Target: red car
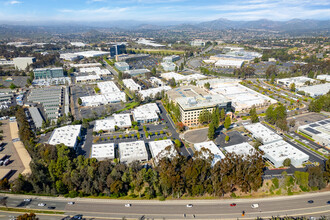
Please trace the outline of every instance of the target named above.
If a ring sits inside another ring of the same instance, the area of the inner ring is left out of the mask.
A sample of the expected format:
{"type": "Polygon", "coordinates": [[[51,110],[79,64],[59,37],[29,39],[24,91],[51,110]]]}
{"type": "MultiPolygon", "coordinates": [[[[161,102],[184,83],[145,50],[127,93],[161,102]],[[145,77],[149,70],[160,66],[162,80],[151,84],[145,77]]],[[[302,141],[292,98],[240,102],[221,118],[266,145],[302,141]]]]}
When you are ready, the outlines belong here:
{"type": "Polygon", "coordinates": [[[232,203],[231,205],[230,203],[230,206],[235,207],[236,205],[236,203],[232,203]]]}

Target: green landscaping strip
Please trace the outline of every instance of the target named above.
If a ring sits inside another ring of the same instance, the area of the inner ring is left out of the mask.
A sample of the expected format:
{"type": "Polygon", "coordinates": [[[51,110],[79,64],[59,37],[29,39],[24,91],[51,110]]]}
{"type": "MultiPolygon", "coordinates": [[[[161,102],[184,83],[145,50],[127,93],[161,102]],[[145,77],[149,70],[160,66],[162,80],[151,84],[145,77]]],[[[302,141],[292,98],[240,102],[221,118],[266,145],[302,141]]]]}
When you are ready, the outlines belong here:
{"type": "Polygon", "coordinates": [[[30,213],[35,213],[52,214],[65,214],[65,212],[59,211],[50,211],[46,210],[44,211],[42,210],[28,209],[12,208],[0,207],[0,210],[5,211],[15,212],[30,213]]]}
{"type": "Polygon", "coordinates": [[[318,154],[328,159],[330,158],[330,157],[327,156],[316,150],[315,150],[302,142],[296,139],[294,139],[295,141],[309,149],[318,154]]]}
{"type": "MultiPolygon", "coordinates": [[[[314,142],[315,142],[315,140],[309,137],[301,132],[298,133],[298,134],[314,142]]],[[[297,133],[297,132],[296,131],[296,133],[297,133]]]]}

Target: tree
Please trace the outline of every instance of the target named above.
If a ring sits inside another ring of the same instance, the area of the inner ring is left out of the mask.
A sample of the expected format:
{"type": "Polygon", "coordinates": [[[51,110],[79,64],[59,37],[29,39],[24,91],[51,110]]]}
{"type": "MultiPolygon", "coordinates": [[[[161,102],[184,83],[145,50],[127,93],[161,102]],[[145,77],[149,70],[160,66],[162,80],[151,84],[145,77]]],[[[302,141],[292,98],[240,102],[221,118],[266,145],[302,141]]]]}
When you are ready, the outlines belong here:
{"type": "Polygon", "coordinates": [[[13,83],[11,83],[9,87],[12,91],[13,90],[17,88],[17,86],[13,83]]]}
{"type": "Polygon", "coordinates": [[[228,130],[231,124],[231,120],[230,116],[227,116],[224,123],[224,127],[228,130]]]}
{"type": "Polygon", "coordinates": [[[17,217],[16,219],[19,220],[38,220],[39,218],[38,219],[34,213],[30,213],[28,214],[26,213],[18,216],[17,217]]]}
{"type": "Polygon", "coordinates": [[[259,120],[256,110],[256,108],[254,107],[250,110],[249,114],[250,114],[251,121],[252,123],[256,123],[260,121],[259,120]]]}
{"type": "Polygon", "coordinates": [[[308,171],[309,177],[309,186],[313,189],[321,189],[325,187],[326,185],[323,177],[323,173],[320,167],[318,166],[316,167],[312,167],[308,168],[307,173],[308,171]]]}
{"type": "Polygon", "coordinates": [[[290,158],[286,158],[283,162],[283,166],[287,167],[291,165],[291,159],[290,158]]]}
{"type": "Polygon", "coordinates": [[[78,103],[81,107],[82,103],[82,99],[80,98],[78,98],[78,103]]]}
{"type": "Polygon", "coordinates": [[[212,123],[209,124],[208,134],[208,138],[211,140],[213,140],[215,137],[215,125],[212,123]]]}
{"type": "Polygon", "coordinates": [[[208,82],[204,84],[204,87],[209,90],[210,88],[210,83],[208,82]]]}
{"type": "Polygon", "coordinates": [[[290,90],[293,92],[297,91],[296,90],[295,83],[291,83],[290,86],[290,90]]]}
{"type": "Polygon", "coordinates": [[[225,142],[227,143],[230,139],[230,138],[227,134],[225,137],[225,142]]]}
{"type": "Polygon", "coordinates": [[[176,147],[179,148],[181,147],[181,141],[177,139],[174,141],[176,147]]]}
{"type": "Polygon", "coordinates": [[[220,119],[221,121],[225,120],[226,113],[225,112],[224,108],[222,108],[220,114],[220,119]]]}

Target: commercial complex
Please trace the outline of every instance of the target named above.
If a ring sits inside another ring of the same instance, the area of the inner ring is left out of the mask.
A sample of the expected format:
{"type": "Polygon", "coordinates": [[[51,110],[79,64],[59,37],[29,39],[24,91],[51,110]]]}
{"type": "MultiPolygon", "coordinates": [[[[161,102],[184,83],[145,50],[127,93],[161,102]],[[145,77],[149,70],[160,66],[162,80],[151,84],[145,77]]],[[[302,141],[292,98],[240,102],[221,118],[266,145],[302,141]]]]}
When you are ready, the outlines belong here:
{"type": "Polygon", "coordinates": [[[178,55],[174,55],[170,56],[167,56],[163,58],[163,62],[174,62],[180,59],[180,56],[178,55]]]}
{"type": "Polygon", "coordinates": [[[43,86],[60,85],[71,85],[71,77],[59,77],[57,78],[50,78],[34,79],[32,83],[33,86],[43,86]]]}
{"type": "Polygon", "coordinates": [[[161,76],[161,77],[167,80],[169,80],[173,78],[178,82],[179,81],[185,81],[200,80],[206,78],[207,78],[207,76],[200,74],[195,73],[197,74],[184,75],[174,72],[170,72],[166,73],[162,73],[161,76]]]}
{"type": "Polygon", "coordinates": [[[218,60],[215,64],[216,67],[231,68],[238,68],[242,67],[242,66],[244,62],[245,61],[239,60],[218,60]]]}
{"type": "Polygon", "coordinates": [[[177,152],[172,141],[169,139],[164,140],[152,141],[148,143],[151,154],[153,159],[156,165],[162,158],[166,157],[171,158],[172,158],[176,156],[177,154],[177,152]]]}
{"type": "Polygon", "coordinates": [[[165,45],[161,45],[161,44],[154,43],[154,41],[145,39],[143,38],[139,38],[141,39],[138,39],[137,43],[140,44],[147,45],[145,46],[160,47],[165,47],[165,45]]]}
{"type": "Polygon", "coordinates": [[[325,80],[326,82],[330,82],[330,75],[317,75],[317,79],[320,80],[325,80]]]}
{"type": "Polygon", "coordinates": [[[190,42],[191,46],[195,46],[200,47],[206,46],[204,45],[206,44],[204,40],[198,39],[196,39],[190,42]]]}
{"type": "Polygon", "coordinates": [[[37,79],[46,79],[53,78],[64,77],[64,75],[63,68],[38,68],[33,70],[34,72],[34,78],[37,79]]]}
{"type": "Polygon", "coordinates": [[[98,132],[99,131],[115,131],[116,126],[120,128],[127,128],[131,127],[132,123],[131,124],[131,119],[129,114],[115,114],[111,117],[109,117],[105,119],[97,120],[95,122],[94,131],[98,132]]]}
{"type": "Polygon", "coordinates": [[[61,59],[69,61],[75,61],[83,58],[83,56],[73,53],[62,53],[64,54],[60,54],[60,59],[61,59]]]}
{"type": "Polygon", "coordinates": [[[167,62],[162,62],[161,65],[165,72],[166,71],[174,71],[176,66],[176,64],[175,63],[167,62]]]}
{"type": "Polygon", "coordinates": [[[239,144],[228,146],[229,147],[224,147],[225,151],[229,153],[235,153],[235,154],[243,156],[252,155],[256,152],[255,148],[252,146],[247,142],[244,142],[239,144]]]}
{"type": "Polygon", "coordinates": [[[240,48],[239,49],[231,50],[232,51],[225,53],[227,54],[218,54],[210,57],[210,60],[220,61],[220,60],[224,61],[225,60],[234,61],[249,62],[256,58],[260,58],[263,55],[257,52],[252,52],[244,51],[244,49],[240,48]]]}
{"type": "Polygon", "coordinates": [[[329,92],[330,88],[330,83],[326,83],[324,84],[320,84],[311,86],[301,87],[300,86],[299,91],[304,91],[306,95],[309,95],[311,97],[315,98],[315,97],[323,95],[329,92]]]}
{"type": "Polygon", "coordinates": [[[282,140],[282,137],[276,133],[271,130],[260,123],[256,123],[252,124],[246,125],[243,127],[250,132],[254,138],[260,141],[264,144],[267,144],[281,140],[282,140]]]}
{"type": "Polygon", "coordinates": [[[40,113],[38,108],[34,107],[30,107],[29,110],[31,116],[35,126],[38,129],[42,127],[43,120],[44,121],[40,113]]]}
{"type": "Polygon", "coordinates": [[[298,131],[306,135],[312,139],[314,139],[317,143],[326,147],[330,148],[330,119],[326,119],[324,120],[319,121],[309,124],[308,124],[298,127],[298,131]]]}
{"type": "Polygon", "coordinates": [[[98,75],[89,75],[85,76],[78,76],[74,79],[76,79],[76,83],[89,82],[93,82],[101,80],[101,77],[98,75]]]}
{"type": "Polygon", "coordinates": [[[111,72],[107,69],[102,69],[99,67],[89,67],[87,68],[80,68],[79,72],[82,73],[93,73],[101,77],[102,76],[106,76],[111,75],[111,72]]]}
{"type": "Polygon", "coordinates": [[[127,88],[132,91],[139,91],[141,90],[141,86],[136,83],[135,82],[133,79],[124,79],[122,80],[126,88],[127,88]]]}
{"type": "Polygon", "coordinates": [[[125,71],[129,70],[130,67],[129,66],[126,62],[117,62],[116,61],[115,66],[119,71],[125,71]]]}
{"type": "Polygon", "coordinates": [[[81,129],[81,125],[69,125],[67,126],[66,126],[58,128],[55,129],[49,139],[48,143],[52,145],[63,144],[66,146],[76,148],[77,146],[77,140],[80,135],[81,129]]]}
{"type": "Polygon", "coordinates": [[[197,152],[198,151],[202,152],[202,156],[205,158],[210,158],[208,157],[213,156],[212,165],[213,166],[219,161],[225,158],[225,156],[221,151],[214,143],[213,141],[210,141],[206,142],[198,143],[194,144],[194,147],[197,152]],[[205,152],[204,150],[205,148],[206,150],[205,152]],[[209,149],[209,152],[206,151],[208,151],[209,149]]]}
{"type": "Polygon", "coordinates": [[[115,45],[111,45],[110,48],[110,56],[112,57],[116,57],[114,56],[122,54],[126,53],[126,45],[124,44],[113,44],[115,45]]]}
{"type": "Polygon", "coordinates": [[[283,164],[284,160],[288,158],[291,160],[291,164],[296,167],[298,167],[309,160],[309,156],[291,145],[283,140],[279,140],[281,141],[277,141],[266,144],[259,147],[259,149],[263,151],[264,153],[263,157],[271,163],[277,168],[283,166],[283,164]]]}
{"type": "Polygon", "coordinates": [[[300,77],[296,77],[288,78],[278,79],[276,80],[278,84],[283,85],[289,88],[291,84],[294,84],[296,88],[302,87],[302,86],[306,85],[307,82],[314,83],[315,83],[316,80],[303,76],[298,76],[300,77]]]}
{"type": "Polygon", "coordinates": [[[141,162],[143,161],[147,161],[148,159],[148,155],[144,141],[136,141],[134,142],[122,142],[118,144],[119,148],[119,156],[120,162],[125,163],[130,163],[136,160],[141,162]]]}
{"type": "Polygon", "coordinates": [[[92,146],[91,157],[94,158],[95,158],[100,161],[102,160],[111,159],[111,160],[115,158],[115,148],[114,143],[107,143],[105,144],[93,144],[92,146]]]}
{"type": "Polygon", "coordinates": [[[126,73],[132,76],[144,75],[145,74],[150,72],[150,70],[146,69],[135,69],[131,70],[127,70],[123,72],[126,73]]]}
{"type": "Polygon", "coordinates": [[[149,104],[142,105],[134,109],[133,112],[132,111],[134,121],[135,121],[139,123],[148,123],[153,122],[158,120],[158,113],[160,113],[160,111],[156,103],[147,103],[149,104]]]}
{"type": "Polygon", "coordinates": [[[13,62],[16,69],[21,70],[25,70],[26,68],[27,67],[33,63],[37,61],[36,60],[34,57],[16,57],[18,58],[13,58],[13,62]]]}
{"type": "Polygon", "coordinates": [[[105,56],[109,56],[110,54],[109,52],[101,51],[83,51],[81,52],[76,52],[75,54],[80,56],[88,58],[95,57],[105,56]]]}
{"type": "Polygon", "coordinates": [[[28,101],[40,104],[42,104],[43,107],[47,117],[48,120],[56,119],[58,118],[60,114],[59,109],[60,111],[60,105],[62,105],[62,88],[60,87],[48,87],[44,88],[40,88],[32,89],[31,90],[27,98],[28,101]]]}
{"type": "Polygon", "coordinates": [[[143,101],[146,97],[155,97],[158,93],[162,93],[162,91],[167,91],[171,89],[171,87],[167,86],[161,86],[161,87],[146,89],[148,90],[140,90],[139,93],[139,95],[140,93],[143,101]]]}

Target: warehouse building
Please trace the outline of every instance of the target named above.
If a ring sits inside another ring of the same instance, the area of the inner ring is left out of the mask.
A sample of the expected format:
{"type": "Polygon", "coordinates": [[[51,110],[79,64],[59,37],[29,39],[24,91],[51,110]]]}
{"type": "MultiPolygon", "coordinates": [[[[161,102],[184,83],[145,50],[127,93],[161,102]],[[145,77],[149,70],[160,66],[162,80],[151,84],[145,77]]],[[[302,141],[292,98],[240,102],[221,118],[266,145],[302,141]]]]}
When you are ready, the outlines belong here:
{"type": "Polygon", "coordinates": [[[175,63],[166,62],[162,62],[161,65],[165,72],[166,71],[174,71],[176,67],[175,63]]]}
{"type": "Polygon", "coordinates": [[[308,124],[298,127],[298,131],[306,135],[312,139],[313,139],[319,144],[326,147],[330,148],[330,119],[326,119],[324,120],[319,121],[309,124],[308,124]]]}
{"type": "Polygon", "coordinates": [[[37,79],[46,79],[53,78],[64,77],[64,75],[63,68],[38,68],[33,70],[34,72],[34,78],[37,79]]]}
{"type": "Polygon", "coordinates": [[[21,70],[25,70],[27,67],[35,62],[36,62],[36,61],[35,57],[16,57],[18,58],[13,58],[13,62],[16,69],[21,70]]]}
{"type": "Polygon", "coordinates": [[[258,148],[264,152],[263,158],[264,158],[274,165],[277,168],[283,166],[283,164],[284,160],[288,158],[291,160],[291,164],[296,167],[298,167],[309,160],[309,156],[291,145],[283,140],[279,140],[279,141],[272,142],[261,146],[258,148]]]}
{"type": "Polygon", "coordinates": [[[60,59],[61,59],[69,61],[75,61],[83,58],[83,56],[73,53],[62,53],[64,54],[60,54],[60,59]]]}
{"type": "Polygon", "coordinates": [[[123,72],[132,76],[134,76],[145,75],[145,74],[150,72],[150,70],[146,69],[135,69],[131,70],[127,70],[123,72]]]}
{"type": "Polygon", "coordinates": [[[172,141],[169,139],[164,140],[152,141],[148,143],[151,154],[153,159],[156,165],[163,157],[171,158],[175,157],[177,154],[177,152],[172,141]]]}
{"type": "Polygon", "coordinates": [[[329,92],[330,88],[330,83],[326,83],[324,84],[320,84],[311,86],[301,87],[297,90],[302,91],[304,91],[306,95],[308,95],[313,98],[323,95],[329,92]]]}
{"type": "Polygon", "coordinates": [[[119,148],[119,154],[120,162],[125,163],[130,163],[137,160],[141,162],[149,160],[148,159],[148,155],[144,141],[137,141],[133,142],[122,142],[118,144],[119,148]]]}
{"type": "Polygon", "coordinates": [[[38,130],[39,129],[42,127],[43,120],[44,121],[40,113],[38,108],[34,107],[30,107],[29,110],[31,116],[35,126],[38,130]]]}
{"type": "Polygon", "coordinates": [[[93,82],[102,80],[101,79],[101,77],[97,75],[88,75],[86,76],[78,76],[74,79],[76,79],[76,83],[89,82],[93,82]]]}
{"type": "Polygon", "coordinates": [[[316,82],[316,80],[303,76],[298,76],[300,77],[295,77],[279,79],[275,80],[277,81],[277,84],[283,85],[289,88],[291,84],[293,84],[294,83],[296,88],[302,87],[302,86],[306,85],[307,82],[310,82],[312,84],[316,82]]]}
{"type": "Polygon", "coordinates": [[[180,58],[180,56],[178,55],[170,55],[172,56],[167,56],[163,58],[163,62],[174,62],[179,60],[180,58]]]}
{"type": "Polygon", "coordinates": [[[241,68],[244,62],[245,61],[239,60],[218,60],[215,64],[216,67],[229,68],[241,68]]]}
{"type": "Polygon", "coordinates": [[[228,146],[229,147],[224,147],[225,151],[229,153],[232,153],[243,156],[252,155],[256,152],[255,148],[252,146],[247,142],[244,142],[239,144],[228,146]]]}
{"type": "Polygon", "coordinates": [[[136,92],[134,91],[139,91],[141,90],[141,86],[136,83],[135,82],[133,79],[124,79],[122,80],[126,88],[128,88],[130,90],[136,92]]]}
{"type": "Polygon", "coordinates": [[[130,67],[129,66],[126,62],[117,62],[116,61],[115,66],[119,71],[125,71],[129,70],[130,67]]]}
{"type": "Polygon", "coordinates": [[[82,52],[76,52],[75,54],[80,56],[88,58],[95,57],[105,56],[109,56],[110,54],[109,52],[101,51],[84,51],[82,52]]]}
{"type": "Polygon", "coordinates": [[[170,72],[166,73],[162,73],[161,76],[164,79],[169,80],[173,78],[174,78],[174,80],[178,82],[181,81],[187,81],[200,80],[206,78],[207,78],[207,76],[200,74],[195,73],[197,74],[184,75],[174,72],[170,72]]]}
{"type": "Polygon", "coordinates": [[[210,157],[211,156],[213,156],[212,166],[214,166],[216,163],[225,158],[225,156],[221,151],[214,143],[213,141],[210,141],[206,142],[198,143],[194,144],[194,147],[196,151],[202,152],[202,156],[206,159],[210,157]],[[204,150],[204,149],[209,150],[209,152],[205,151],[204,150]]]}
{"type": "Polygon", "coordinates": [[[254,138],[260,141],[264,144],[268,144],[274,142],[278,142],[276,141],[282,140],[282,137],[276,133],[271,130],[260,123],[253,123],[255,124],[244,125],[244,128],[250,132],[254,138]]]}
{"type": "Polygon", "coordinates": [[[163,90],[165,92],[171,89],[171,87],[167,86],[161,86],[163,87],[152,88],[145,90],[140,90],[139,93],[139,95],[140,93],[143,101],[146,97],[154,97],[159,93],[161,94],[163,90]]]}
{"type": "Polygon", "coordinates": [[[108,159],[112,160],[115,159],[115,148],[114,143],[107,143],[105,144],[93,144],[92,147],[91,157],[94,158],[95,158],[99,161],[100,161],[108,159]]]}
{"type": "Polygon", "coordinates": [[[320,80],[325,80],[326,82],[330,82],[330,75],[317,75],[317,79],[320,80]]]}
{"type": "Polygon", "coordinates": [[[132,111],[134,121],[138,122],[139,123],[148,123],[152,122],[157,121],[159,117],[158,114],[160,111],[156,103],[150,103],[137,107],[132,111]]]}
{"type": "Polygon", "coordinates": [[[98,131],[102,130],[103,131],[115,131],[115,127],[117,126],[120,128],[127,128],[131,127],[132,123],[131,124],[131,119],[129,114],[114,114],[113,116],[105,119],[95,121],[94,131],[98,132],[98,131]]]}
{"type": "Polygon", "coordinates": [[[81,129],[81,125],[69,125],[67,126],[66,126],[58,128],[55,129],[49,139],[48,143],[52,145],[63,144],[66,146],[74,148],[78,147],[77,146],[78,142],[77,140],[80,135],[81,129]]]}

